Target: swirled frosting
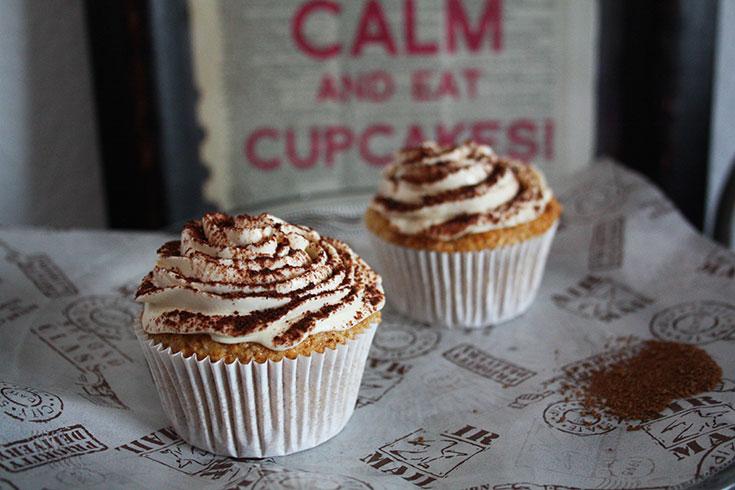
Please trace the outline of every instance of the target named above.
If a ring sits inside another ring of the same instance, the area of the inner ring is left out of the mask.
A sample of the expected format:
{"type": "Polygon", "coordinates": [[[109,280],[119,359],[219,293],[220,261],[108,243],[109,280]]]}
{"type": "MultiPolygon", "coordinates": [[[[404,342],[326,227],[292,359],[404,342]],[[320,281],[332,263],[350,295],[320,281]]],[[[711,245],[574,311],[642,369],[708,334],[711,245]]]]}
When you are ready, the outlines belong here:
{"type": "Polygon", "coordinates": [[[498,157],[490,147],[469,142],[453,147],[442,147],[433,142],[425,142],[420,146],[398,152],[396,160],[386,168],[376,196],[369,207],[385,217],[394,228],[406,235],[423,235],[440,240],[451,240],[469,234],[510,227],[532,221],[543,213],[552,195],[541,173],[531,165],[520,161],[498,157]]]}
{"type": "Polygon", "coordinates": [[[220,213],[208,213],[200,220],[188,221],[181,234],[180,241],[168,242],[159,249],[156,266],[144,279],[136,294],[137,301],[144,303],[142,322],[144,331],[151,333],[209,334],[213,340],[223,343],[255,342],[274,350],[285,350],[303,341],[307,336],[322,332],[348,329],[382,308],[385,300],[380,277],[343,242],[322,236],[310,228],[289,224],[269,214],[231,216],[220,213]]]}

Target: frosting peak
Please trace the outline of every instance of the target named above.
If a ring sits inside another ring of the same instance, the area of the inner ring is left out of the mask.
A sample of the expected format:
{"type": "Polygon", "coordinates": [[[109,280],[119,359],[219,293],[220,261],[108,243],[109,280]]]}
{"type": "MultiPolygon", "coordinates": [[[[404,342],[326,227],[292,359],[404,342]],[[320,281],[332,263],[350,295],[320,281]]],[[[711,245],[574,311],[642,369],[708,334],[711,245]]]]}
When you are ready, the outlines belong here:
{"type": "Polygon", "coordinates": [[[383,307],[384,298],[380,277],[343,242],[321,236],[309,227],[293,225],[268,214],[231,216],[220,213],[208,213],[202,219],[188,222],[183,229],[180,241],[167,242],[158,250],[158,259],[153,271],[145,277],[136,295],[137,300],[145,304],[142,320],[144,330],[149,333],[208,333],[216,341],[225,343],[256,342],[274,350],[284,350],[298,344],[308,336],[319,332],[349,329],[383,307]]]}
{"type": "Polygon", "coordinates": [[[434,239],[449,240],[468,234],[515,226],[535,219],[542,214],[552,195],[542,175],[530,164],[498,157],[490,147],[469,142],[457,146],[443,147],[433,142],[426,142],[419,146],[398,152],[395,161],[385,169],[377,194],[370,207],[385,217],[399,232],[409,235],[424,234],[434,239]]]}

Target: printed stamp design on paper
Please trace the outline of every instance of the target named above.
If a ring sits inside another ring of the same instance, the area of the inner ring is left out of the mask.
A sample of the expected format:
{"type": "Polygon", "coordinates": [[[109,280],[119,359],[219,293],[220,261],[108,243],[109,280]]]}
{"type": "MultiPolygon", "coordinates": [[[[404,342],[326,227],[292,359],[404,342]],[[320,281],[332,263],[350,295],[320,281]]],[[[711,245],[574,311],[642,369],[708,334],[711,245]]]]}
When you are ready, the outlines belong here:
{"type": "Polygon", "coordinates": [[[559,401],[548,406],[545,410],[543,414],[544,421],[551,427],[560,431],[577,436],[587,436],[604,434],[611,431],[617,427],[617,422],[605,414],[601,413],[591,413],[586,409],[581,401],[559,401]]]}
{"type": "Polygon", "coordinates": [[[128,299],[115,296],[89,296],[76,300],[68,305],[64,312],[69,321],[82,330],[93,332],[108,341],[135,340],[134,327],[139,317],[141,309],[140,305],[128,299]]]}
{"type": "Polygon", "coordinates": [[[237,481],[227,484],[223,490],[281,490],[314,488],[336,490],[372,490],[373,488],[370,484],[352,477],[341,475],[327,474],[267,465],[253,465],[248,470],[245,476],[237,481]]]}
{"type": "Polygon", "coordinates": [[[679,304],[665,309],[655,314],[650,323],[650,330],[653,335],[660,339],[701,345],[710,343],[718,340],[730,340],[735,332],[735,307],[726,303],[714,301],[694,301],[679,304]]]}
{"type": "Polygon", "coordinates": [[[504,388],[516,386],[536,375],[536,372],[517,365],[508,361],[495,357],[469,344],[461,344],[443,353],[443,357],[454,364],[493,381],[499,384],[504,388]]]}
{"type": "Polygon", "coordinates": [[[562,374],[551,377],[540,382],[535,391],[523,393],[517,396],[513,401],[508,404],[509,408],[519,409],[523,409],[529,406],[537,403],[554,395],[559,393],[562,385],[566,381],[571,378],[562,374]]]}
{"type": "Polygon", "coordinates": [[[716,473],[730,465],[735,461],[735,438],[712,447],[706,452],[697,466],[696,474],[696,478],[703,478],[716,473]]]}
{"type": "Polygon", "coordinates": [[[64,485],[76,488],[102,484],[107,481],[106,487],[109,486],[108,476],[97,471],[86,467],[73,467],[62,470],[55,475],[55,479],[60,483],[64,485]]]}
{"type": "Polygon", "coordinates": [[[510,408],[521,409],[525,408],[528,406],[543,400],[556,393],[556,389],[553,389],[554,381],[558,381],[557,379],[544,381],[550,383],[547,385],[542,385],[543,388],[537,392],[529,393],[524,393],[518,396],[508,405],[510,408]],[[550,389],[543,389],[548,387],[550,389]]]}
{"type": "Polygon", "coordinates": [[[584,182],[566,193],[561,197],[561,201],[564,206],[565,223],[588,223],[608,214],[619,211],[626,202],[628,193],[626,189],[619,181],[616,170],[611,168],[611,175],[605,180],[600,179],[584,182]]]}
{"type": "Polygon", "coordinates": [[[91,370],[80,375],[79,379],[75,384],[81,388],[80,395],[84,398],[98,406],[108,408],[122,409],[125,410],[128,408],[112,389],[104,375],[98,370],[91,370]]]}
{"type": "Polygon", "coordinates": [[[439,342],[441,335],[437,330],[400,316],[391,312],[385,312],[380,328],[376,332],[369,356],[374,359],[387,361],[394,360],[405,360],[420,357],[434,350],[439,342]]]}
{"type": "Polygon", "coordinates": [[[642,428],[649,436],[678,460],[683,460],[696,454],[700,454],[711,448],[735,439],[735,411],[731,404],[723,402],[710,396],[699,396],[682,400],[675,401],[666,409],[665,416],[643,424],[642,428]]]}
{"type": "Polygon", "coordinates": [[[697,270],[699,272],[710,276],[728,279],[732,279],[735,278],[735,254],[721,247],[716,247],[706,256],[702,264],[697,270]]]}
{"type": "Polygon", "coordinates": [[[35,311],[39,308],[37,304],[24,302],[22,298],[14,298],[0,303],[0,327],[4,324],[12,322],[35,311]]]}
{"type": "Polygon", "coordinates": [[[0,381],[0,409],[4,414],[17,420],[24,421],[42,423],[50,421],[61,415],[63,408],[63,402],[61,398],[52,393],[30,387],[13,384],[8,382],[0,381]]]}
{"type": "Polygon", "coordinates": [[[711,391],[722,393],[735,392],[735,380],[727,378],[723,378],[718,385],[711,391]]]}
{"type": "Polygon", "coordinates": [[[79,460],[70,460],[60,464],[67,463],[66,467],[60,471],[55,476],[55,480],[60,484],[72,489],[87,488],[102,488],[106,489],[117,488],[125,489],[130,488],[138,488],[139,486],[129,479],[127,476],[107,471],[99,467],[91,468],[87,465],[71,463],[79,460]]]}
{"type": "Polygon", "coordinates": [[[651,458],[640,456],[630,456],[623,459],[615,459],[609,462],[607,466],[607,470],[611,476],[626,479],[638,479],[652,474],[655,469],[655,463],[651,458]]]}
{"type": "Polygon", "coordinates": [[[514,467],[529,469],[532,473],[546,475],[550,479],[558,479],[561,474],[567,479],[571,478],[575,481],[593,479],[600,488],[629,488],[639,487],[639,482],[631,486],[631,481],[625,482],[621,479],[612,478],[606,466],[616,457],[622,430],[617,430],[606,434],[593,437],[574,437],[549,428],[545,422],[540,420],[529,422],[524,440],[513,463],[514,467]]]}
{"type": "MultiPolygon", "coordinates": [[[[542,484],[522,482],[523,483],[508,483],[493,485],[492,488],[489,484],[481,486],[469,487],[465,490],[530,490],[599,490],[596,488],[586,488],[552,484],[542,484]]],[[[635,486],[635,490],[666,490],[670,487],[666,486],[646,487],[635,486]]],[[[598,488],[619,488],[617,487],[608,487],[607,486],[598,488]]],[[[634,488],[632,487],[624,487],[627,488],[634,488]]]]}
{"type": "Polygon", "coordinates": [[[127,452],[140,456],[183,474],[209,480],[230,480],[235,478],[242,469],[237,465],[238,459],[219,456],[190,445],[181,439],[172,427],[166,427],[114,448],[116,451],[127,452]]]}
{"type": "Polygon", "coordinates": [[[542,484],[523,482],[519,482],[517,483],[490,484],[486,484],[479,486],[468,487],[464,490],[587,490],[577,487],[573,487],[561,485],[549,484],[542,484]]]}
{"type": "Polygon", "coordinates": [[[60,428],[46,432],[24,439],[7,443],[0,445],[0,467],[10,472],[17,473],[66,459],[106,450],[108,447],[97,439],[81,423],[73,426],[60,428]]]}
{"type": "Polygon", "coordinates": [[[562,366],[561,370],[566,379],[578,382],[589,377],[591,373],[597,370],[602,366],[606,366],[624,361],[634,356],[640,351],[644,344],[641,340],[633,337],[624,336],[612,339],[607,347],[603,351],[562,366]]]}
{"type": "Polygon", "coordinates": [[[419,374],[419,379],[423,385],[422,390],[425,390],[438,400],[441,397],[446,396],[451,394],[451,392],[477,388],[477,382],[471,377],[466,376],[464,371],[440,369],[430,369],[419,374]]]}
{"type": "Polygon", "coordinates": [[[565,214],[570,222],[587,222],[591,220],[617,210],[621,207],[624,195],[622,189],[617,185],[611,182],[590,186],[586,185],[576,189],[571,198],[562,200],[565,206],[565,214]]]}
{"type": "Polygon", "coordinates": [[[384,397],[387,393],[401,382],[412,366],[394,361],[387,361],[368,358],[366,368],[363,376],[356,407],[359,408],[376,403],[384,397]]]}
{"type": "Polygon", "coordinates": [[[10,481],[4,478],[0,478],[0,490],[18,490],[18,487],[15,485],[10,481]]]}
{"type": "Polygon", "coordinates": [[[78,294],[78,290],[72,282],[61,269],[48,255],[42,254],[26,255],[12,248],[5,242],[0,239],[0,251],[5,251],[5,260],[16,265],[21,271],[35,286],[43,295],[49,298],[54,299],[72,296],[78,294]]]}
{"type": "Polygon", "coordinates": [[[647,200],[641,204],[640,208],[646,213],[649,220],[657,220],[674,212],[676,209],[672,202],[664,197],[658,197],[656,198],[647,200]]]}
{"type": "Polygon", "coordinates": [[[507,406],[517,409],[522,409],[560,392],[562,385],[578,383],[589,376],[591,372],[605,365],[610,365],[628,359],[637,353],[643,345],[640,340],[630,337],[619,337],[611,340],[610,344],[601,352],[565,365],[560,368],[561,374],[556,375],[541,382],[535,391],[519,395],[507,406]]]}
{"type": "Polygon", "coordinates": [[[552,296],[552,300],[558,307],[583,318],[597,320],[608,323],[640,310],[653,303],[653,300],[611,279],[590,275],[581,280],[578,284],[567,289],[564,294],[557,294],[552,296]]]}
{"type": "Polygon", "coordinates": [[[625,221],[624,216],[620,216],[597,223],[593,229],[589,252],[588,265],[590,271],[596,272],[607,271],[620,268],[623,264],[624,256],[624,243],[625,221]]]}
{"type": "Polygon", "coordinates": [[[421,428],[379,448],[360,460],[383,473],[398,475],[403,479],[419,487],[428,488],[447,476],[472,458],[490,448],[495,440],[499,438],[499,434],[468,425],[438,433],[421,428]]]}
{"type": "Polygon", "coordinates": [[[131,363],[133,362],[127,355],[108,341],[95,333],[87,331],[69,323],[51,323],[31,328],[32,332],[51,348],[78,369],[83,372],[95,371],[131,363]]]}
{"type": "Polygon", "coordinates": [[[124,365],[132,362],[128,356],[108,340],[101,337],[94,332],[86,331],[68,322],[63,324],[52,323],[30,328],[31,332],[82,373],[77,384],[82,388],[80,394],[85,398],[100,406],[124,409],[128,409],[111,388],[103,373],[105,369],[124,365]]]}

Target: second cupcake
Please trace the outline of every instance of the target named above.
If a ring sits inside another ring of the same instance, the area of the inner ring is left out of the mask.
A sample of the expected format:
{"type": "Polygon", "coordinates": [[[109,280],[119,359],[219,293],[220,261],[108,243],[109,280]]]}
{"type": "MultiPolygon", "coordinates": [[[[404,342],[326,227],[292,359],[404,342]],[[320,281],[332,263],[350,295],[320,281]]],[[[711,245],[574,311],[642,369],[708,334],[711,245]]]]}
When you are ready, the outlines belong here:
{"type": "Polygon", "coordinates": [[[497,156],[489,147],[469,142],[455,147],[442,147],[431,141],[418,147],[400,151],[395,162],[386,168],[379,189],[366,214],[366,222],[380,261],[386,288],[395,307],[415,320],[451,327],[480,327],[499,323],[520,315],[530,306],[537,293],[561,209],[540,172],[530,164],[497,156]]]}

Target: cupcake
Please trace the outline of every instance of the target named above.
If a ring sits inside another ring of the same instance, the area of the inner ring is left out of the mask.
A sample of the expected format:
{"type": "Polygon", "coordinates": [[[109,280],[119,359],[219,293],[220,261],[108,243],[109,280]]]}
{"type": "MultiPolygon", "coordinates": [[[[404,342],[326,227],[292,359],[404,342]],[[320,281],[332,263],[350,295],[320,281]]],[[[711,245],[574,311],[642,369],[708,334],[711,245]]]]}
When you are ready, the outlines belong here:
{"type": "Polygon", "coordinates": [[[139,287],[135,298],[144,305],[141,324],[137,332],[164,410],[178,434],[189,443],[213,453],[239,457],[262,457],[283,455],[314,447],[339,433],[352,415],[369,348],[385,301],[380,277],[343,242],[322,236],[310,228],[289,224],[269,214],[255,216],[212,213],[185,225],[179,241],[167,242],[158,251],[158,262],[139,287]]]}
{"type": "Polygon", "coordinates": [[[531,304],[537,292],[561,211],[561,207],[538,170],[530,164],[498,156],[488,147],[469,142],[455,147],[442,147],[430,141],[418,147],[400,151],[394,162],[385,169],[379,188],[366,213],[366,224],[381,264],[386,289],[395,307],[404,314],[416,320],[448,327],[479,327],[500,323],[522,314],[531,304]]]}

